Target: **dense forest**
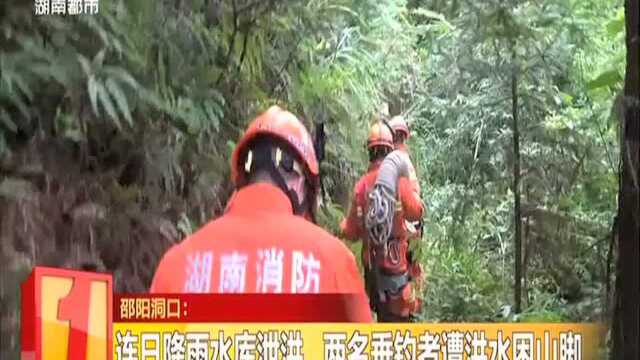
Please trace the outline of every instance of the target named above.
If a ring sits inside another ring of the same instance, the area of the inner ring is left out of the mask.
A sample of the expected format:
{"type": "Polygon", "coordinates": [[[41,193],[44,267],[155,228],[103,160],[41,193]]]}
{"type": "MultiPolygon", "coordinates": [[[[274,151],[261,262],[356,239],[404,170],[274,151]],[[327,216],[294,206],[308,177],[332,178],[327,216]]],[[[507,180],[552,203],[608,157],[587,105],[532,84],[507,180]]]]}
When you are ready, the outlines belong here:
{"type": "MultiPolygon", "coordinates": [[[[597,321],[610,319],[613,313],[621,136],[618,125],[624,115],[625,41],[625,8],[622,0],[332,0],[130,0],[100,1],[99,15],[35,16],[33,1],[4,0],[0,7],[0,305],[2,309],[0,357],[17,355],[19,286],[34,265],[53,265],[113,272],[116,292],[146,292],[163,251],[221,213],[233,189],[229,177],[229,158],[237,140],[250,120],[270,105],[277,103],[300,116],[314,133],[321,125],[326,133],[320,224],[335,235],[347,208],[355,180],[367,169],[366,132],[372,117],[401,114],[408,118],[413,132],[409,142],[426,206],[424,240],[414,246],[426,274],[421,321],[597,321]]],[[[360,245],[349,244],[357,255],[360,245]]]]}

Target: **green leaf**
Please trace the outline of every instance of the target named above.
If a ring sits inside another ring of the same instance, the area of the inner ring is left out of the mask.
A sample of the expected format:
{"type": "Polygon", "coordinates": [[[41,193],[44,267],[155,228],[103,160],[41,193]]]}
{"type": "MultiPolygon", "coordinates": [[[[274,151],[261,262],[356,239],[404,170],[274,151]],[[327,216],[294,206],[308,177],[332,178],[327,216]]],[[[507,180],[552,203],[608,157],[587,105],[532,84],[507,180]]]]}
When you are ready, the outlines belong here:
{"type": "Polygon", "coordinates": [[[107,50],[103,48],[96,54],[92,62],[94,67],[102,67],[103,64],[106,51],[107,50]]]}
{"type": "Polygon", "coordinates": [[[15,133],[17,131],[17,127],[15,123],[12,121],[10,116],[6,111],[4,108],[0,108],[0,118],[7,128],[11,131],[15,133]]]}
{"type": "Polygon", "coordinates": [[[116,126],[121,130],[121,125],[113,103],[107,91],[103,85],[97,82],[97,89],[98,97],[100,100],[102,107],[104,108],[111,119],[114,120],[116,126]]]}
{"type": "Polygon", "coordinates": [[[102,41],[104,46],[109,46],[109,36],[107,32],[98,22],[95,17],[91,16],[83,16],[78,18],[80,19],[87,24],[89,28],[90,28],[100,37],[102,41]]]}
{"type": "Polygon", "coordinates": [[[123,115],[129,124],[129,125],[133,125],[133,123],[128,103],[125,95],[122,90],[118,85],[113,79],[109,78],[106,82],[105,85],[108,90],[115,101],[120,111],[123,115]]]}
{"type": "Polygon", "coordinates": [[[230,140],[228,140],[226,144],[228,149],[230,152],[231,153],[233,152],[236,146],[236,143],[234,141],[230,140]]]}
{"type": "Polygon", "coordinates": [[[118,39],[114,38],[112,39],[114,44],[112,44],[120,59],[123,52],[123,47],[121,43],[118,39]]]}
{"type": "Polygon", "coordinates": [[[561,100],[562,98],[563,103],[567,105],[571,105],[573,102],[573,96],[563,92],[561,92],[559,93],[561,100]]]}
{"type": "Polygon", "coordinates": [[[610,37],[614,38],[624,30],[624,27],[625,23],[624,18],[622,19],[616,19],[609,22],[606,26],[607,33],[608,33],[610,37]]]}
{"type": "Polygon", "coordinates": [[[84,139],[84,136],[82,132],[78,129],[65,129],[64,134],[65,138],[69,139],[76,143],[78,143],[84,139]]]}
{"type": "Polygon", "coordinates": [[[28,107],[27,106],[22,99],[16,92],[10,91],[4,93],[0,93],[0,98],[3,95],[10,100],[13,105],[16,106],[21,113],[25,118],[29,119],[31,118],[31,114],[28,107]]]}
{"type": "Polygon", "coordinates": [[[161,97],[160,97],[155,93],[147,90],[143,88],[143,89],[140,90],[139,94],[141,99],[154,107],[158,110],[168,112],[168,107],[161,97]]]}
{"type": "Polygon", "coordinates": [[[24,80],[19,74],[15,74],[11,77],[13,81],[27,98],[28,100],[32,100],[33,98],[33,94],[30,89],[29,87],[24,80]]]}
{"type": "Polygon", "coordinates": [[[94,76],[90,76],[87,84],[89,96],[93,111],[96,116],[99,116],[99,113],[97,103],[97,97],[98,85],[96,80],[94,76]]]}
{"type": "Polygon", "coordinates": [[[81,68],[82,66],[82,70],[86,76],[91,76],[91,64],[88,59],[81,54],[78,54],[78,63],[79,61],[81,68]]]}
{"type": "Polygon", "coordinates": [[[587,89],[592,90],[603,87],[611,87],[614,85],[621,83],[622,79],[618,70],[610,70],[601,74],[593,80],[587,83],[587,89]]]}
{"type": "Polygon", "coordinates": [[[138,82],[124,69],[120,67],[112,66],[105,66],[103,70],[104,73],[116,78],[121,81],[126,83],[134,89],[138,89],[140,86],[138,82]]]}
{"type": "Polygon", "coordinates": [[[209,101],[204,103],[204,108],[207,120],[211,123],[212,123],[216,131],[219,131],[220,119],[215,109],[216,105],[213,101],[209,101]]]}

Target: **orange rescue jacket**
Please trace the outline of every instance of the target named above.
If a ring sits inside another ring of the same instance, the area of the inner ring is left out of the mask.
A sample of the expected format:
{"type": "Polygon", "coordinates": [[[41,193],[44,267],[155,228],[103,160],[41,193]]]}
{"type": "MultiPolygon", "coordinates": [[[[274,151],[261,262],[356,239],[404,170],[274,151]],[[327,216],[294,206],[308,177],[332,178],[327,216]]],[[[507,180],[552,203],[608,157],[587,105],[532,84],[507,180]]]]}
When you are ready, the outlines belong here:
{"type": "MultiPolygon", "coordinates": [[[[356,241],[363,240],[362,257],[362,262],[365,267],[369,268],[372,262],[371,254],[371,250],[364,221],[367,210],[367,198],[375,183],[382,160],[371,164],[366,174],[360,178],[354,187],[353,196],[347,217],[341,222],[341,229],[344,236],[350,240],[356,241]]],[[[398,240],[399,249],[400,263],[392,267],[394,272],[401,272],[406,271],[407,267],[406,254],[408,250],[408,233],[404,220],[417,221],[422,218],[423,208],[421,200],[411,184],[410,180],[405,177],[401,177],[398,181],[398,190],[397,197],[401,205],[396,211],[393,228],[392,237],[398,240]]],[[[384,260],[378,257],[376,263],[385,267],[384,260]]]]}
{"type": "Polygon", "coordinates": [[[346,305],[350,310],[351,322],[372,322],[367,298],[354,256],[342,242],[319,227],[294,214],[289,199],[280,189],[272,185],[260,183],[246,186],[235,193],[224,215],[210,222],[179,244],[171,248],[163,257],[157,269],[150,289],[151,293],[326,293],[355,294],[356,303],[346,305]]]}

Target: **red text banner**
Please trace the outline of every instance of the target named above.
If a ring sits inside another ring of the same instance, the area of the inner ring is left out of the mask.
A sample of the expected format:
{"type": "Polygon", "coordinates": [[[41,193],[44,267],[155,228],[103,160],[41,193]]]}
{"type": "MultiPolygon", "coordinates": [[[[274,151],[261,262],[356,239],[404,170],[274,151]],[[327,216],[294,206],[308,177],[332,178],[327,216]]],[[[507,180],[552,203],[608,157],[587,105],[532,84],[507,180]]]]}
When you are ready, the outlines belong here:
{"type": "Polygon", "coordinates": [[[345,322],[349,317],[347,304],[351,304],[357,301],[357,295],[341,294],[115,294],[114,299],[114,322],[121,322],[345,322]]]}

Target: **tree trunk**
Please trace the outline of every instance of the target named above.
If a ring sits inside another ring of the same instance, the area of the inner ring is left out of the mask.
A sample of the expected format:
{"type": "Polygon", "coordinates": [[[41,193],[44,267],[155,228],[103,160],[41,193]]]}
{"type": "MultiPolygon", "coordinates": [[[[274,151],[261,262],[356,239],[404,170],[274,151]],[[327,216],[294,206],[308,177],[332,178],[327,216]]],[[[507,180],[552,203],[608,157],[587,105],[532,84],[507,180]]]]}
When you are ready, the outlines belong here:
{"type": "Polygon", "coordinates": [[[524,227],[524,239],[523,250],[522,259],[523,257],[521,275],[522,279],[521,283],[522,288],[521,293],[521,299],[524,298],[524,305],[526,308],[529,304],[528,303],[529,293],[527,272],[530,253],[530,244],[529,233],[530,225],[529,223],[530,219],[528,216],[525,221],[524,227]]]}
{"type": "Polygon", "coordinates": [[[513,166],[513,186],[512,190],[514,195],[514,223],[515,227],[514,232],[515,240],[514,251],[515,249],[514,263],[515,271],[514,282],[515,313],[520,313],[521,309],[522,273],[522,244],[520,198],[520,191],[519,187],[520,179],[520,157],[519,148],[520,136],[518,126],[518,83],[515,46],[515,39],[512,48],[512,65],[511,84],[512,112],[513,152],[514,157],[513,166]]]}
{"type": "Polygon", "coordinates": [[[624,95],[624,116],[621,120],[621,170],[618,209],[619,226],[618,231],[618,255],[616,289],[616,305],[612,332],[613,340],[612,359],[635,360],[640,359],[640,277],[640,190],[638,185],[640,177],[640,24],[640,6],[637,0],[625,0],[627,61],[624,95]]]}

